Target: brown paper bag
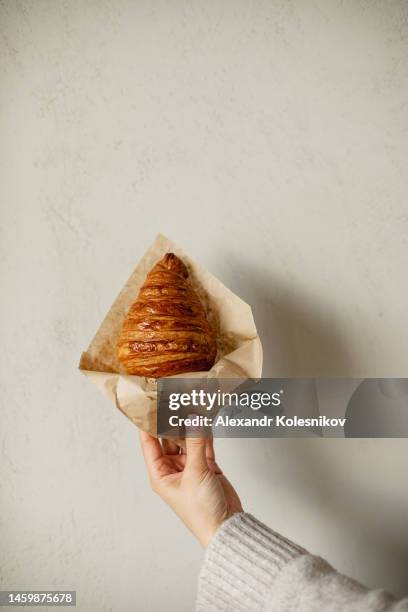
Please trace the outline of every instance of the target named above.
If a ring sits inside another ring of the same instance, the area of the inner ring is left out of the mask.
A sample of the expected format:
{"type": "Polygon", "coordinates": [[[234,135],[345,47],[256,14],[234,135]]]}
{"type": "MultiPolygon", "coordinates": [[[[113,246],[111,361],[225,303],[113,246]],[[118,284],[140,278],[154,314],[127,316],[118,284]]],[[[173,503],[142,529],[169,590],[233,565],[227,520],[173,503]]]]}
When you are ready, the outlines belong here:
{"type": "Polygon", "coordinates": [[[189,373],[176,376],[185,378],[192,377],[208,378],[260,378],[262,371],[262,348],[250,307],[199,264],[192,259],[179,247],[162,235],[158,235],[138,264],[97,331],[87,350],[82,354],[79,366],[80,370],[136,425],[143,430],[156,436],[156,418],[157,384],[156,379],[127,375],[116,357],[116,343],[124,320],[130,307],[136,298],[148,272],[167,252],[173,252],[183,260],[189,270],[190,278],[204,305],[210,322],[216,331],[218,346],[218,352],[215,364],[208,372],[189,373]]]}

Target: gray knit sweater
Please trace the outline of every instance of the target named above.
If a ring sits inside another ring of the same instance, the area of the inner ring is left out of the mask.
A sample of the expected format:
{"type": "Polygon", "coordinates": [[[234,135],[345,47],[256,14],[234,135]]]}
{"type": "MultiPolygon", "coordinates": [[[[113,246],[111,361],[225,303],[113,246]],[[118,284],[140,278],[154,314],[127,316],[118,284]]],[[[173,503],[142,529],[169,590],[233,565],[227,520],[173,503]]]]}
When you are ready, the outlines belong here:
{"type": "Polygon", "coordinates": [[[383,590],[369,591],[357,582],[338,573],[323,559],[311,555],[305,550],[276,533],[249,514],[239,512],[223,523],[207,549],[199,581],[196,612],[225,612],[230,611],[249,612],[254,611],[273,612],[408,612],[408,598],[396,603],[394,598],[383,590]]]}

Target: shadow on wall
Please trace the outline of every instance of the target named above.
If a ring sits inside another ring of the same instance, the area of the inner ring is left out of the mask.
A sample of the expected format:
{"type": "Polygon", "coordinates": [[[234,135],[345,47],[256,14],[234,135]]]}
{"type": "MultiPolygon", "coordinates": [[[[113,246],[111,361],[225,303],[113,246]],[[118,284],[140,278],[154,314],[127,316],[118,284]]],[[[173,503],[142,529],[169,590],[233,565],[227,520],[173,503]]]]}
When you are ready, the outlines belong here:
{"type": "MultiPolygon", "coordinates": [[[[382,485],[372,473],[370,457],[389,450],[388,440],[312,440],[308,438],[282,440],[260,438],[257,442],[260,455],[272,459],[267,465],[256,465],[257,474],[263,481],[263,486],[285,495],[284,489],[280,486],[276,468],[271,468],[279,452],[279,471],[287,476],[285,487],[288,498],[300,498],[304,504],[302,522],[305,518],[304,512],[316,506],[316,499],[324,512],[332,517],[336,532],[347,534],[347,540],[359,543],[348,557],[349,564],[357,568],[354,551],[370,551],[370,557],[379,559],[371,567],[370,578],[374,586],[385,586],[399,596],[407,595],[408,539],[399,537],[407,529],[401,523],[404,512],[394,513],[393,505],[401,510],[401,500],[395,491],[395,499],[389,499],[389,506],[376,503],[382,485]],[[387,566],[387,585],[383,572],[387,566]],[[366,480],[364,474],[371,475],[366,480]]],[[[343,339],[339,323],[324,303],[310,303],[310,296],[304,296],[289,283],[284,287],[276,281],[270,271],[253,268],[240,261],[232,261],[229,255],[230,269],[234,269],[234,279],[225,279],[227,285],[251,305],[264,351],[263,377],[353,377],[353,363],[349,348],[343,339]]],[[[280,505],[285,506],[288,502],[281,498],[280,505]]],[[[381,501],[387,495],[381,494],[381,501]]]]}
{"type": "Polygon", "coordinates": [[[351,360],[336,321],[324,304],[313,303],[295,290],[292,282],[283,287],[265,270],[261,271],[239,262],[234,262],[233,269],[242,272],[237,293],[252,306],[254,316],[264,349],[264,361],[263,376],[286,377],[352,377],[351,360]]]}

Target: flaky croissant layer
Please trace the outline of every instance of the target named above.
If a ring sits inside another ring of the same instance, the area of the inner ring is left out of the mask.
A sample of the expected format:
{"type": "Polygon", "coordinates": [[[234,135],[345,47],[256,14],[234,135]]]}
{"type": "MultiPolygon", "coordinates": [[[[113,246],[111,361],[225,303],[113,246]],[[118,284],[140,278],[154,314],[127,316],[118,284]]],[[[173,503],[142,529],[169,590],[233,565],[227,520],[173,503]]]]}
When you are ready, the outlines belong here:
{"type": "Polygon", "coordinates": [[[149,272],[136,300],[131,307],[122,327],[117,346],[117,355],[119,360],[129,374],[156,378],[195,371],[205,371],[210,369],[214,363],[217,351],[215,338],[199,298],[189,281],[187,267],[174,253],[167,253],[149,272]]]}

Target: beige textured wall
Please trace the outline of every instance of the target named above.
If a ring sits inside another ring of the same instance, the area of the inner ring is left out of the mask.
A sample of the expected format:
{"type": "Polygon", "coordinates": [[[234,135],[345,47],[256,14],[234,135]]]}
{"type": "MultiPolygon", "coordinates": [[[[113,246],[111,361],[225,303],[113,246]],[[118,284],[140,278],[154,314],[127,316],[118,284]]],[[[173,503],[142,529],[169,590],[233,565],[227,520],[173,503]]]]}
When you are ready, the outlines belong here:
{"type": "MultiPolygon", "coordinates": [[[[159,230],[176,240],[253,306],[266,351],[265,375],[408,376],[407,306],[408,8],[406,1],[251,1],[1,0],[0,5],[0,135],[1,409],[0,588],[77,589],[80,612],[191,610],[201,552],[173,515],[148,489],[134,428],[76,372],[77,359],[136,261],[159,230]]],[[[299,440],[225,441],[218,442],[220,462],[236,485],[249,511],[371,586],[384,586],[398,594],[407,593],[408,541],[407,440],[299,440]]]]}

